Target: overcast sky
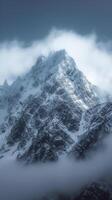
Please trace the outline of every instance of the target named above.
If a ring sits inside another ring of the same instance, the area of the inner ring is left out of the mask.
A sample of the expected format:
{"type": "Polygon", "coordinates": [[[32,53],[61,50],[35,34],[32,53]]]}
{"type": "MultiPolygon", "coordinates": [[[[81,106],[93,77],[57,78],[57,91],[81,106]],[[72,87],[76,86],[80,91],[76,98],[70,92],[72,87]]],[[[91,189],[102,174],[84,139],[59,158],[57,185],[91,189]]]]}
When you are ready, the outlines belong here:
{"type": "Polygon", "coordinates": [[[42,38],[48,34],[49,30],[53,27],[60,29],[66,29],[70,30],[71,29],[81,34],[89,33],[94,31],[98,35],[100,39],[111,39],[112,35],[112,28],[111,24],[112,16],[112,0],[0,0],[0,41],[17,39],[29,42],[35,40],[42,38]]]}
{"type": "Polygon", "coordinates": [[[66,49],[70,56],[74,58],[80,70],[84,72],[84,73],[91,82],[103,88],[108,90],[112,89],[112,28],[111,24],[112,16],[112,0],[0,0],[0,84],[2,84],[6,78],[10,83],[19,75],[29,70],[35,62],[37,58],[40,54],[48,54],[51,50],[55,50],[66,49]]]}

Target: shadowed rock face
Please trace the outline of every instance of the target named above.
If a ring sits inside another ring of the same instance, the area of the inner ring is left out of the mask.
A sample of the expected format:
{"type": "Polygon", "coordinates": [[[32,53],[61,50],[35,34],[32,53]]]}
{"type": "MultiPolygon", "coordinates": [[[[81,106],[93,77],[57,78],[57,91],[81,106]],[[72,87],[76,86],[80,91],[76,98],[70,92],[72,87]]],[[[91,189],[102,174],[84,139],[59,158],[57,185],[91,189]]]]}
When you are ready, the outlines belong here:
{"type": "Polygon", "coordinates": [[[54,161],[58,160],[58,155],[64,152],[65,151],[66,153],[67,146],[70,146],[73,142],[72,140],[66,133],[59,129],[55,129],[53,133],[53,134],[49,132],[45,132],[38,134],[38,137],[32,139],[32,142],[28,150],[22,155],[18,155],[18,159],[26,160],[28,162],[44,161],[42,162],[50,161],[54,161]]]}
{"type": "Polygon", "coordinates": [[[8,144],[12,145],[18,142],[19,144],[19,148],[24,146],[25,144],[26,146],[29,139],[31,142],[29,147],[21,156],[19,153],[18,157],[19,159],[23,159],[29,161],[40,161],[57,160],[59,155],[62,153],[66,152],[67,150],[74,141],[71,137],[70,132],[74,134],[77,130],[78,131],[82,113],[82,109],[72,102],[72,101],[69,97],[65,91],[65,94],[66,98],[60,97],[60,95],[57,95],[56,98],[52,99],[52,101],[46,100],[47,96],[47,94],[45,94],[44,99],[42,96],[38,98],[33,98],[27,105],[25,109],[22,113],[20,117],[12,128],[10,133],[7,139],[8,143],[8,144]]]}
{"type": "Polygon", "coordinates": [[[73,155],[77,158],[84,158],[94,150],[96,151],[99,147],[103,147],[103,139],[107,136],[112,133],[112,103],[107,103],[99,105],[98,105],[94,107],[91,109],[87,110],[84,117],[85,122],[83,131],[84,131],[78,142],[72,149],[71,154],[75,154],[73,155]]]}
{"type": "Polygon", "coordinates": [[[94,183],[92,184],[82,191],[80,195],[77,197],[73,199],[76,200],[91,200],[89,199],[94,200],[106,200],[104,199],[108,200],[111,200],[112,198],[111,194],[109,190],[106,186],[104,187],[102,187],[102,184],[98,183],[100,184],[96,183],[94,183]]]}

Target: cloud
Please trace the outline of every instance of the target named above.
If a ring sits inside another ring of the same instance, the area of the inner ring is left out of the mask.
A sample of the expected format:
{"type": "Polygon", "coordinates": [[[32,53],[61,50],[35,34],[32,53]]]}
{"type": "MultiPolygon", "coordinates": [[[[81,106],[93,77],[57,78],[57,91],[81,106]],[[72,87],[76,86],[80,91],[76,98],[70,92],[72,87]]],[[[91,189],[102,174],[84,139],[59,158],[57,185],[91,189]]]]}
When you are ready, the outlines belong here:
{"type": "Polygon", "coordinates": [[[40,41],[34,41],[31,45],[27,46],[23,43],[18,41],[7,42],[0,45],[0,80],[1,84],[6,78],[10,81],[12,81],[15,77],[24,73],[29,70],[36,61],[37,57],[42,54],[47,55],[50,51],[64,49],[68,52],[70,56],[72,56],[75,60],[79,69],[84,72],[84,73],[91,82],[97,85],[103,89],[110,90],[112,86],[112,53],[111,48],[112,42],[110,41],[106,42],[106,43],[102,41],[102,42],[97,40],[97,36],[94,34],[87,35],[83,36],[76,33],[72,31],[61,30],[57,30],[55,29],[51,31],[47,37],[40,41]]]}
{"type": "Polygon", "coordinates": [[[98,181],[103,178],[103,180],[112,180],[112,162],[111,158],[112,146],[112,135],[104,141],[105,148],[103,150],[99,149],[96,153],[92,154],[91,158],[81,161],[72,160],[65,158],[57,162],[43,164],[24,166],[19,163],[17,163],[9,158],[8,160],[0,160],[0,199],[5,200],[24,200],[39,199],[44,196],[48,196],[50,194],[63,194],[67,195],[79,192],[81,188],[96,181],[98,181]]]}

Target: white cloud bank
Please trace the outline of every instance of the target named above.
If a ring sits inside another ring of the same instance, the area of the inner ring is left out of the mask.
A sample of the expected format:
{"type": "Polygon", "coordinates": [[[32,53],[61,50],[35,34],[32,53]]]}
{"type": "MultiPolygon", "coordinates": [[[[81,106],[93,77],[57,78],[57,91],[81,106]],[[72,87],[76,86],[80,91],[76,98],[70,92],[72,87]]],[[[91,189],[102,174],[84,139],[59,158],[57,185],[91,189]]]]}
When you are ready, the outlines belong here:
{"type": "Polygon", "coordinates": [[[24,44],[17,41],[9,42],[4,43],[0,44],[0,83],[2,83],[6,79],[10,81],[14,80],[15,77],[22,74],[29,70],[36,60],[39,55],[43,54],[47,55],[50,51],[64,49],[68,52],[70,56],[72,56],[75,60],[79,69],[84,72],[84,73],[91,82],[99,86],[103,89],[108,89],[110,90],[112,83],[112,52],[110,49],[111,45],[111,41],[107,43],[97,41],[97,37],[93,34],[82,36],[74,32],[70,31],[69,31],[52,30],[47,37],[40,41],[35,41],[29,46],[25,47],[24,44]]]}

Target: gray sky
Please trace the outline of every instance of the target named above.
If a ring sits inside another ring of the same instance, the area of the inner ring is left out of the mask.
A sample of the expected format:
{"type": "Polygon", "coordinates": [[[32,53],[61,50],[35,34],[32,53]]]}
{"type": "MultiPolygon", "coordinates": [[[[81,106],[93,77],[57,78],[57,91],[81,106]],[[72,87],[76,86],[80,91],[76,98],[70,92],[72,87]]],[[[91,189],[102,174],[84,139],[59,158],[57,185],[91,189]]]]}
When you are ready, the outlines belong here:
{"type": "Polygon", "coordinates": [[[109,91],[112,89],[112,28],[111,24],[112,14],[112,0],[0,0],[0,85],[7,79],[10,83],[14,81],[17,77],[29,70],[35,63],[37,58],[41,54],[48,54],[50,51],[55,50],[65,49],[68,53],[68,54],[74,58],[77,64],[79,69],[85,74],[88,80],[97,85],[109,91]]]}
{"type": "Polygon", "coordinates": [[[0,41],[3,41],[16,39],[29,42],[38,39],[42,38],[48,34],[49,30],[53,27],[60,29],[74,30],[80,34],[84,34],[92,32],[96,33],[100,39],[111,39],[112,35],[112,28],[111,24],[112,16],[112,0],[0,0],[0,41]]]}

